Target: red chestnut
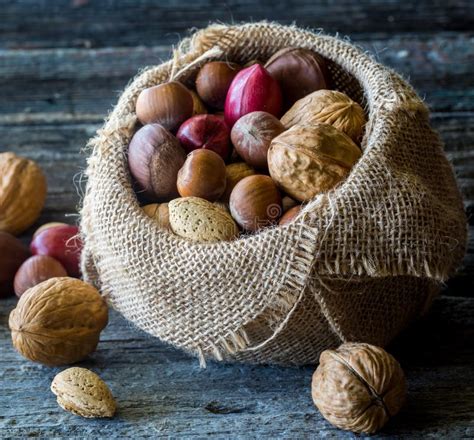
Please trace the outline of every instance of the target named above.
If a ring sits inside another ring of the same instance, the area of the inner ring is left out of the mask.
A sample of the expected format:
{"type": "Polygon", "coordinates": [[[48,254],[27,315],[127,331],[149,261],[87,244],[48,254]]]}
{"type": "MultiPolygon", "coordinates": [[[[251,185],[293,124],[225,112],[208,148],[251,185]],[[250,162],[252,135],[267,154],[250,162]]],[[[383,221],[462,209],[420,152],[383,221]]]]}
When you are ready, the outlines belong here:
{"type": "Polygon", "coordinates": [[[184,149],[188,152],[201,148],[211,150],[219,154],[225,160],[229,156],[230,146],[230,134],[229,129],[224,121],[218,116],[206,114],[195,116],[184,122],[178,130],[177,137],[184,149]]]}
{"type": "Polygon", "coordinates": [[[260,64],[254,64],[238,73],[232,82],[226,98],[225,109],[225,119],[230,128],[236,121],[245,114],[256,111],[264,111],[278,117],[281,113],[282,109],[282,96],[279,84],[260,64]]]}
{"type": "Polygon", "coordinates": [[[57,226],[46,229],[35,236],[30,246],[31,252],[35,255],[46,255],[54,258],[62,264],[66,270],[70,277],[80,277],[80,269],[79,265],[82,248],[82,240],[77,236],[79,231],[77,226],[68,225],[66,226],[57,226]]]}

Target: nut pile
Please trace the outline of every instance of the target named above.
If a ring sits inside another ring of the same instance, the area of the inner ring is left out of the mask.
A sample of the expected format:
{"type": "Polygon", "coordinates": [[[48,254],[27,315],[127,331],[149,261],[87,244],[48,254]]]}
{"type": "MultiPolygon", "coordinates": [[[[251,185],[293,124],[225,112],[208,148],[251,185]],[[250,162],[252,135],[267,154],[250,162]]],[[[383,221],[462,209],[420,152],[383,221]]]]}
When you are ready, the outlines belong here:
{"type": "Polygon", "coordinates": [[[360,144],[366,119],[362,107],[342,92],[330,89],[331,79],[324,59],[309,49],[286,48],[277,52],[264,64],[256,60],[244,66],[225,61],[212,61],[202,65],[192,85],[171,81],[143,90],[136,100],[136,114],[142,126],[135,133],[128,147],[128,160],[130,172],[146,204],[142,208],[160,227],[189,240],[200,242],[212,242],[235,239],[242,233],[250,234],[275,225],[288,225],[296,219],[304,203],[321,193],[329,191],[344,180],[361,155],[360,144]]]}
{"type": "MultiPolygon", "coordinates": [[[[202,66],[192,86],[173,81],[146,89],[137,97],[136,113],[141,125],[129,143],[128,158],[130,173],[149,203],[142,206],[144,213],[161,228],[192,241],[203,242],[230,241],[245,233],[254,233],[271,226],[292,224],[301,212],[304,203],[341,183],[361,156],[359,144],[366,120],[363,109],[342,92],[330,90],[331,80],[323,58],[308,49],[288,48],[276,53],[264,64],[256,60],[243,67],[230,62],[214,61],[202,66]]],[[[16,236],[37,222],[46,197],[46,179],[37,164],[12,153],[1,153],[0,158],[0,297],[15,292],[19,299],[9,318],[13,346],[27,359],[53,367],[79,362],[95,351],[102,331],[108,323],[108,310],[104,299],[94,287],[80,280],[79,260],[82,247],[77,227],[57,222],[44,224],[34,232],[29,249],[16,236]]],[[[402,406],[406,392],[406,382],[400,365],[383,349],[368,344],[346,343],[337,349],[324,351],[313,377],[312,394],[315,405],[329,422],[342,429],[371,433],[381,428],[402,406]]],[[[50,387],[62,409],[84,417],[113,417],[117,404],[107,386],[94,372],[74,366],[57,374],[50,387]]]]}

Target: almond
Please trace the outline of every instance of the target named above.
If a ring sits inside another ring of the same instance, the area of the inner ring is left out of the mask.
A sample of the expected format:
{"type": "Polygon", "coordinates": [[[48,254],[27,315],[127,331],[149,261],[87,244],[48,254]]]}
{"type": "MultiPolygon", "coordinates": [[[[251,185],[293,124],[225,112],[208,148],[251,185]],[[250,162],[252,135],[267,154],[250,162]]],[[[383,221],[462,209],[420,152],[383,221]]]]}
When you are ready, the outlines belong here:
{"type": "Polygon", "coordinates": [[[113,417],[116,410],[116,402],[110,390],[103,380],[96,374],[88,369],[77,367],[73,367],[63,371],[56,375],[51,384],[51,391],[56,395],[59,406],[65,410],[77,415],[88,418],[113,417]]]}
{"type": "Polygon", "coordinates": [[[190,240],[200,242],[208,242],[227,241],[237,237],[239,232],[237,225],[229,213],[221,207],[201,198],[193,197],[186,197],[173,200],[169,203],[169,218],[172,231],[177,235],[190,240]]]}

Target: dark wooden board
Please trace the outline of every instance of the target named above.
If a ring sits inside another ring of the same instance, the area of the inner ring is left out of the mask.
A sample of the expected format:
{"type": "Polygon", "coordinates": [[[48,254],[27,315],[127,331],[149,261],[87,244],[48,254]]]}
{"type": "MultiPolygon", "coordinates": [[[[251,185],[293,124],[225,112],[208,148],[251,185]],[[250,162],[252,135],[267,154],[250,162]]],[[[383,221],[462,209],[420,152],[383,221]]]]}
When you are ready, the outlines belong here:
{"type": "MultiPolygon", "coordinates": [[[[0,51],[0,97],[0,123],[19,121],[23,123],[41,118],[43,113],[53,113],[62,118],[83,118],[101,120],[116,100],[120,92],[141,68],[158,63],[170,57],[170,46],[153,46],[155,47],[85,49],[11,50],[0,51]]],[[[374,55],[377,60],[394,68],[411,82],[433,111],[441,112],[452,111],[474,111],[474,84],[471,78],[474,77],[474,33],[453,34],[448,33],[425,35],[399,35],[388,38],[371,40],[363,39],[355,40],[360,47],[374,55]]]]}
{"type": "Polygon", "coordinates": [[[330,1],[293,0],[282,2],[263,0],[257,2],[250,0],[173,0],[162,2],[151,0],[117,0],[111,1],[89,0],[18,0],[14,1],[0,0],[0,46],[6,48],[73,47],[134,46],[174,42],[177,35],[183,37],[187,35],[187,30],[193,27],[203,27],[213,21],[232,22],[267,20],[276,20],[286,25],[295,22],[302,26],[324,29],[332,33],[338,32],[344,35],[411,32],[452,31],[472,31],[474,24],[474,4],[468,0],[441,1],[421,0],[414,2],[404,2],[379,0],[365,1],[340,0],[330,1]]]}
{"type": "MultiPolygon", "coordinates": [[[[116,314],[112,313],[110,325],[103,332],[97,352],[80,365],[94,370],[108,383],[118,402],[118,414],[114,420],[87,420],[65,412],[57,405],[49,387],[54,376],[62,368],[48,368],[25,360],[12,349],[7,323],[8,312],[14,307],[14,300],[0,301],[0,384],[2,409],[0,413],[0,438],[35,436],[46,438],[67,436],[77,438],[171,437],[268,438],[355,438],[352,434],[338,430],[325,421],[312,404],[310,386],[314,366],[299,368],[284,368],[210,363],[206,370],[199,369],[198,361],[134,329],[116,314]]],[[[399,360],[406,373],[409,385],[408,401],[399,416],[393,419],[382,432],[372,438],[468,438],[474,436],[474,368],[474,299],[442,298],[437,300],[428,316],[405,332],[388,348],[399,360]]]]}

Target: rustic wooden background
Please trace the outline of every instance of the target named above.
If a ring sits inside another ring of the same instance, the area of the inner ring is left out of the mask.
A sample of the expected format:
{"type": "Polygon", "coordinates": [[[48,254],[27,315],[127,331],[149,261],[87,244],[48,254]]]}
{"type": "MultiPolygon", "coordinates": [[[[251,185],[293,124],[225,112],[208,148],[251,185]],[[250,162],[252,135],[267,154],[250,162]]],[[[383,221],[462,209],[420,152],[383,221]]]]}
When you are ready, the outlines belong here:
{"type": "MultiPolygon", "coordinates": [[[[265,19],[323,29],[328,33],[346,35],[385,64],[390,65],[408,78],[431,108],[433,124],[446,142],[446,152],[454,166],[469,215],[470,243],[462,270],[450,281],[427,317],[409,329],[388,348],[399,358],[408,376],[410,393],[406,408],[377,436],[381,438],[419,438],[423,437],[474,438],[474,220],[474,4],[471,0],[439,1],[419,0],[415,2],[369,0],[359,1],[343,0],[331,1],[291,0],[286,2],[191,0],[178,1],[124,0],[91,1],[85,0],[0,0],[0,151],[13,151],[38,161],[48,175],[49,193],[46,208],[39,223],[52,220],[76,221],[86,157],[81,151],[130,79],[140,68],[168,58],[172,45],[187,35],[190,28],[204,26],[211,21],[235,22],[265,19]]],[[[7,325],[8,315],[15,302],[13,298],[0,303],[0,437],[28,436],[51,437],[66,436],[79,437],[174,436],[236,438],[352,438],[351,434],[336,430],[323,420],[310,401],[310,379],[314,367],[288,369],[269,367],[212,365],[201,371],[196,361],[134,329],[114,313],[97,352],[84,365],[98,372],[110,385],[120,405],[116,420],[88,421],[61,411],[48,387],[56,371],[24,360],[12,349],[7,325]]]]}

